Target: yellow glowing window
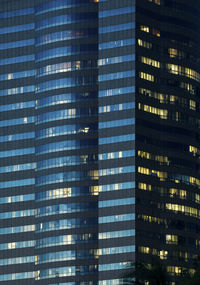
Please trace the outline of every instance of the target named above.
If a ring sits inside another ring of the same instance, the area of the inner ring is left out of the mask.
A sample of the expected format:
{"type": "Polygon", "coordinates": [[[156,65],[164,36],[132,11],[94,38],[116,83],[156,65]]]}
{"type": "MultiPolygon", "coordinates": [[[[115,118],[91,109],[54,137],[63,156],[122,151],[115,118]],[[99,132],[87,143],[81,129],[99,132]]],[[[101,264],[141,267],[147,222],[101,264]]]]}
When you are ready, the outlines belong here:
{"type": "Polygon", "coordinates": [[[168,253],[169,252],[165,250],[161,250],[159,253],[160,257],[160,259],[165,260],[163,259],[167,259],[168,253]]]}
{"type": "Polygon", "coordinates": [[[138,151],[138,156],[142,158],[150,159],[150,153],[139,150],[138,151]]]}
{"type": "Polygon", "coordinates": [[[144,105],[140,103],[138,103],[138,109],[146,112],[154,114],[160,116],[161,119],[167,119],[168,115],[168,111],[164,109],[160,109],[152,106],[146,105],[144,105]]]}
{"type": "Polygon", "coordinates": [[[173,74],[185,76],[189,78],[193,79],[199,82],[200,82],[200,74],[194,70],[193,70],[189,68],[178,65],[172,64],[168,64],[166,65],[169,72],[173,74]]]}
{"type": "Polygon", "coordinates": [[[91,195],[94,195],[95,196],[99,194],[99,187],[97,186],[92,186],[91,185],[90,190],[91,195]]]}
{"type": "Polygon", "coordinates": [[[169,48],[168,51],[169,54],[171,58],[175,58],[178,57],[178,50],[173,48],[169,48]]]}
{"type": "Polygon", "coordinates": [[[187,191],[185,190],[180,190],[179,193],[179,197],[182,199],[186,199],[187,195],[187,191]]]}
{"type": "Polygon", "coordinates": [[[160,68],[160,62],[150,58],[145,57],[141,57],[141,62],[145,64],[150,65],[157,68],[160,68]]]}
{"type": "Polygon", "coordinates": [[[158,5],[162,4],[161,3],[160,0],[148,0],[149,2],[154,3],[158,5]]]}
{"type": "Polygon", "coordinates": [[[200,195],[199,194],[195,194],[195,202],[200,204],[200,195]]]}
{"type": "Polygon", "coordinates": [[[140,30],[148,33],[150,32],[150,30],[148,26],[141,25],[140,28],[140,30]]]}
{"type": "Polygon", "coordinates": [[[167,203],[166,205],[166,209],[169,210],[173,211],[174,212],[179,212],[189,216],[193,216],[197,218],[200,218],[200,210],[196,209],[197,208],[189,207],[184,205],[174,204],[167,203]]]}
{"type": "Polygon", "coordinates": [[[150,74],[142,72],[140,72],[140,78],[148,81],[154,82],[154,76],[150,74]]]}
{"type": "Polygon", "coordinates": [[[152,34],[158,37],[160,37],[160,31],[154,28],[152,30],[152,34]]]}
{"type": "Polygon", "coordinates": [[[150,249],[151,248],[142,246],[138,248],[140,250],[138,251],[145,254],[149,254],[150,250],[150,249]]]}
{"type": "Polygon", "coordinates": [[[153,190],[152,189],[152,186],[149,184],[139,182],[138,184],[138,188],[142,190],[149,191],[153,190]]]}
{"type": "Polygon", "coordinates": [[[193,100],[191,100],[189,101],[190,105],[190,109],[192,110],[196,110],[196,102],[193,100]]]}
{"type": "Polygon", "coordinates": [[[90,179],[97,180],[98,180],[99,176],[98,178],[98,170],[92,170],[90,171],[89,172],[89,176],[92,178],[90,179]]]}
{"type": "Polygon", "coordinates": [[[143,47],[146,48],[151,49],[152,48],[152,44],[149,42],[145,41],[141,39],[138,39],[138,45],[143,47]]]}
{"type": "Polygon", "coordinates": [[[166,237],[166,244],[176,244],[177,246],[178,242],[178,236],[176,235],[167,234],[166,237]]]}
{"type": "Polygon", "coordinates": [[[138,172],[142,174],[149,175],[150,175],[150,169],[142,167],[139,166],[138,168],[138,172]]]}

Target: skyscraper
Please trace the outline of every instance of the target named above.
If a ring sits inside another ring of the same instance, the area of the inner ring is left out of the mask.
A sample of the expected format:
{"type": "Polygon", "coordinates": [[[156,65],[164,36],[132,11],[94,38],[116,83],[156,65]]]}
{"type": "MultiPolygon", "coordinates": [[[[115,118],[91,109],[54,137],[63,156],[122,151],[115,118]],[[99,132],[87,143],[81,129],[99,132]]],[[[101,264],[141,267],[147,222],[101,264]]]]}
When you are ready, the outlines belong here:
{"type": "Polygon", "coordinates": [[[151,264],[153,256],[157,256],[165,265],[172,278],[172,284],[187,267],[193,273],[193,262],[197,259],[200,245],[199,232],[200,205],[199,154],[199,85],[200,81],[199,64],[199,9],[197,1],[175,0],[25,0],[0,0],[0,101],[1,120],[0,125],[0,256],[0,284],[27,284],[110,285],[119,284],[131,266],[136,262],[145,262],[151,264]]]}

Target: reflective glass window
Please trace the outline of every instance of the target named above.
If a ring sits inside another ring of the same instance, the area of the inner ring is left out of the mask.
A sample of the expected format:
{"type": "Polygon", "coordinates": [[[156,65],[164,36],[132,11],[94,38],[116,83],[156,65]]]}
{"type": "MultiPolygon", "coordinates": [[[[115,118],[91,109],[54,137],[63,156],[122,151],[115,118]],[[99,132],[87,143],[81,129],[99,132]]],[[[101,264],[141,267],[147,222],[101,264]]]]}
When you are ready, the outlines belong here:
{"type": "Polygon", "coordinates": [[[73,134],[84,133],[88,133],[93,132],[97,130],[97,125],[95,124],[76,124],[74,125],[68,125],[52,127],[47,129],[43,129],[38,131],[36,131],[36,139],[40,139],[49,137],[53,137],[57,136],[73,134]]]}
{"type": "Polygon", "coordinates": [[[97,139],[90,139],[86,140],[82,139],[84,140],[68,140],[56,142],[51,143],[38,146],[36,146],[36,155],[37,155],[54,152],[69,150],[76,149],[81,149],[85,148],[96,147],[97,143],[98,143],[97,139]]]}
{"type": "MultiPolygon", "coordinates": [[[[54,17],[50,18],[46,18],[36,23],[36,31],[40,31],[40,30],[52,27],[56,27],[55,26],[68,24],[81,22],[88,21],[92,21],[96,19],[97,18],[97,14],[95,13],[78,13],[74,14],[67,14],[54,17]]],[[[1,33],[1,28],[0,31],[1,33]]]]}
{"type": "Polygon", "coordinates": [[[127,230],[116,231],[108,232],[102,232],[98,234],[98,238],[101,239],[119,238],[123,237],[134,236],[135,236],[135,230],[133,229],[129,229],[127,230]]]}
{"type": "Polygon", "coordinates": [[[29,101],[27,102],[22,102],[16,103],[5,105],[0,105],[0,110],[1,112],[6,111],[16,110],[29,108],[34,107],[35,107],[35,101],[29,101]]]}
{"type": "Polygon", "coordinates": [[[135,28],[135,24],[134,22],[131,22],[122,24],[114,25],[113,25],[101,27],[99,29],[99,33],[101,34],[113,32],[125,30],[133,29],[135,28]]]}
{"type": "Polygon", "coordinates": [[[20,156],[18,155],[33,154],[35,152],[35,148],[32,147],[30,148],[17,149],[2,151],[1,150],[0,155],[1,159],[3,157],[20,156]]]}
{"type": "Polygon", "coordinates": [[[0,59],[0,66],[3,65],[12,64],[26,62],[30,61],[34,61],[35,57],[33,54],[29,54],[31,55],[17,56],[19,57],[6,58],[0,59]]]}
{"type": "Polygon", "coordinates": [[[114,143],[120,142],[133,141],[135,140],[135,134],[129,134],[125,135],[121,135],[119,136],[107,137],[99,138],[99,143],[100,145],[114,143]]]}
{"type": "MultiPolygon", "coordinates": [[[[48,59],[66,56],[69,56],[77,54],[91,53],[95,53],[95,52],[97,49],[97,45],[93,44],[83,45],[83,44],[81,45],[75,45],[62,47],[46,50],[39,52],[36,55],[36,62],[40,62],[48,59]]],[[[1,60],[0,62],[1,64],[1,60]]]]}
{"type": "Polygon", "coordinates": [[[30,75],[30,77],[35,75],[35,70],[24,70],[26,71],[14,72],[6,74],[1,74],[0,77],[0,81],[9,80],[20,78],[29,77],[30,75]]]}
{"type": "MultiPolygon", "coordinates": [[[[76,28],[78,29],[69,29],[71,30],[66,29],[63,31],[56,32],[48,34],[46,34],[36,37],[36,46],[44,45],[47,44],[60,41],[75,39],[86,37],[93,37],[97,35],[97,28],[90,28],[80,29],[76,28]]],[[[0,46],[1,48],[1,44],[0,46]]]]}
{"type": "Polygon", "coordinates": [[[93,92],[85,92],[81,93],[70,93],[55,95],[43,98],[36,100],[36,108],[42,108],[48,106],[58,105],[63,104],[74,102],[82,101],[87,100],[92,100],[96,98],[97,98],[97,93],[93,92]]]}
{"type": "Polygon", "coordinates": [[[100,185],[98,186],[99,192],[112,191],[126,189],[134,189],[135,187],[135,182],[131,181],[130,182],[126,182],[120,183],[110,184],[100,185]]]}
{"type": "Polygon", "coordinates": [[[119,63],[124,62],[134,61],[135,59],[135,54],[132,54],[128,55],[114,57],[110,57],[104,58],[98,60],[98,65],[101,66],[107,65],[110,64],[115,64],[119,63]]]}
{"type": "Polygon", "coordinates": [[[129,118],[125,119],[117,120],[109,121],[99,122],[99,129],[102,129],[116,127],[130,125],[135,124],[135,118],[129,118]]]}
{"type": "Polygon", "coordinates": [[[121,262],[117,263],[103,264],[101,264],[99,266],[99,271],[105,271],[114,270],[123,269],[127,269],[127,268],[132,266],[131,263],[132,262],[121,262]]]}
{"type": "Polygon", "coordinates": [[[107,42],[99,43],[99,50],[109,49],[110,48],[114,48],[126,46],[133,45],[135,44],[135,39],[133,38],[129,39],[122,39],[120,40],[107,42]]]}
{"type": "Polygon", "coordinates": [[[127,6],[127,7],[115,9],[109,10],[104,10],[99,12],[99,17],[102,18],[106,17],[119,15],[124,14],[132,13],[135,12],[135,6],[127,6]]]}
{"type": "Polygon", "coordinates": [[[9,11],[4,12],[0,13],[0,18],[6,19],[9,18],[13,17],[26,15],[33,14],[34,12],[34,8],[26,8],[24,9],[9,11]]]}
{"type": "Polygon", "coordinates": [[[27,178],[29,179],[16,180],[10,181],[0,182],[0,189],[4,188],[15,187],[29,185],[31,185],[35,183],[35,179],[33,178],[27,178]]]}
{"type": "Polygon", "coordinates": [[[23,124],[27,124],[34,123],[35,121],[35,117],[31,116],[33,117],[16,118],[17,119],[5,120],[0,121],[0,127],[5,127],[10,126],[23,124]]]}
{"type": "Polygon", "coordinates": [[[28,40],[14,41],[15,42],[0,43],[0,50],[2,50],[21,47],[32,45],[34,45],[34,39],[26,39],[28,40]]]}
{"type": "Polygon", "coordinates": [[[52,1],[46,2],[40,5],[36,6],[36,14],[39,15],[43,13],[50,12],[50,11],[54,11],[67,8],[79,6],[84,5],[88,5],[94,3],[94,0],[84,0],[84,2],[81,0],[56,0],[52,1]]]}
{"type": "Polygon", "coordinates": [[[35,137],[35,133],[33,132],[29,132],[27,133],[22,133],[12,134],[4,136],[0,136],[0,142],[4,142],[15,141],[19,140],[30,139],[35,137]]]}
{"type": "Polygon", "coordinates": [[[117,215],[109,216],[99,217],[99,222],[100,224],[103,223],[121,222],[122,221],[132,221],[130,220],[134,221],[135,219],[135,214],[133,213],[129,214],[125,214],[117,215]]]}
{"type": "Polygon", "coordinates": [[[124,94],[135,93],[135,86],[131,86],[129,87],[125,87],[113,89],[108,89],[99,91],[99,97],[115,96],[118,95],[124,94]]]}
{"type": "Polygon", "coordinates": [[[21,233],[21,232],[23,233],[24,232],[35,231],[35,225],[24,225],[24,226],[8,227],[9,228],[3,227],[5,228],[0,228],[0,235],[10,234],[21,233]]]}
{"type": "Polygon", "coordinates": [[[29,85],[31,86],[24,86],[12,88],[0,90],[0,96],[4,96],[13,95],[26,93],[30,92],[34,92],[35,90],[35,86],[33,85],[29,85]]]}
{"type": "Polygon", "coordinates": [[[9,26],[4,28],[0,28],[0,34],[16,33],[17,32],[22,31],[33,30],[35,25],[33,24],[35,23],[28,23],[30,24],[19,25],[13,26],[9,26]]]}
{"type": "Polygon", "coordinates": [[[35,241],[33,240],[28,241],[30,240],[26,241],[15,241],[7,243],[0,244],[0,250],[9,250],[21,248],[32,247],[36,246],[35,245],[35,241]]]}
{"type": "Polygon", "coordinates": [[[35,194],[26,194],[24,195],[11,196],[5,197],[1,197],[0,200],[0,204],[11,203],[15,203],[27,201],[35,200],[35,194]]]}
{"type": "Polygon", "coordinates": [[[130,71],[116,72],[117,73],[103,74],[99,75],[98,80],[101,82],[102,81],[115,80],[123,78],[134,77],[135,75],[135,70],[128,70],[130,71]]]}

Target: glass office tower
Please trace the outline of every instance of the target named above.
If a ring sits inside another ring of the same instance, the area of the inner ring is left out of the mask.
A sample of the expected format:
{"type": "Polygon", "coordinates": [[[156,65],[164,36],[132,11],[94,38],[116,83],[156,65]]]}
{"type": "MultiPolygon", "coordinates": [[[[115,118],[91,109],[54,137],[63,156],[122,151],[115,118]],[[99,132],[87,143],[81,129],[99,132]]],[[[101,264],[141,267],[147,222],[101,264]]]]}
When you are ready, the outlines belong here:
{"type": "Polygon", "coordinates": [[[193,263],[197,258],[200,245],[198,221],[200,216],[199,143],[200,134],[199,101],[200,84],[199,61],[199,7],[197,1],[172,0],[0,0],[0,174],[0,284],[85,285],[119,285],[136,262],[152,263],[152,257],[156,257],[164,264],[171,277],[170,285],[174,285],[180,274],[188,268],[190,272],[194,272],[193,263]]]}
{"type": "Polygon", "coordinates": [[[86,284],[108,283],[116,283],[135,256],[134,230],[135,210],[134,188],[135,158],[134,144],[135,74],[134,68],[135,55],[134,51],[135,7],[133,1],[107,1],[103,4],[95,0],[14,1],[1,1],[0,15],[1,21],[0,37],[1,67],[0,71],[1,97],[1,199],[1,225],[0,248],[2,253],[0,260],[1,267],[0,282],[8,284],[86,284]]]}

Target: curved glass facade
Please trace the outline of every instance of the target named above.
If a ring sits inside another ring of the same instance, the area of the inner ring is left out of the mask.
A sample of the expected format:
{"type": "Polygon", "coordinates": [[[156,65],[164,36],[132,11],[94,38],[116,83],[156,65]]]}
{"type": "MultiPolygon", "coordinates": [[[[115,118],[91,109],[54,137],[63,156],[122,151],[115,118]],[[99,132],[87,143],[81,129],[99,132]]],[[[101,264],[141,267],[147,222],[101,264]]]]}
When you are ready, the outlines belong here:
{"type": "Polygon", "coordinates": [[[0,261],[3,271],[0,275],[0,283],[6,281],[10,284],[20,283],[25,285],[28,279],[28,284],[60,284],[83,285],[110,284],[115,274],[115,283],[119,283],[123,272],[128,269],[129,261],[135,261],[135,231],[134,227],[135,215],[135,151],[134,147],[135,133],[135,7],[133,0],[119,1],[111,0],[101,3],[97,0],[34,0],[11,0],[9,8],[4,0],[0,0],[0,18],[3,24],[0,30],[1,71],[0,76],[0,110],[2,114],[0,125],[0,183],[1,193],[0,202],[2,206],[0,220],[7,225],[0,228],[0,251],[6,250],[6,254],[0,261]]]}
{"type": "Polygon", "coordinates": [[[135,5],[134,1],[119,1],[109,0],[99,4],[99,59],[98,63],[99,69],[99,74],[98,78],[99,84],[98,100],[99,106],[99,121],[98,125],[99,131],[99,184],[98,188],[99,192],[99,199],[98,203],[99,211],[99,216],[98,220],[99,224],[99,284],[109,284],[115,276],[114,284],[120,284],[122,278],[125,270],[129,269],[129,262],[134,263],[135,257],[135,234],[134,230],[135,212],[135,149],[135,43],[135,5]],[[113,247],[110,238],[115,238],[115,247],[113,247]],[[109,251],[109,256],[105,255],[109,251]]]}
{"type": "Polygon", "coordinates": [[[98,245],[98,201],[93,189],[98,186],[98,156],[97,147],[98,117],[98,80],[97,76],[98,56],[98,31],[97,27],[98,9],[98,3],[92,1],[64,1],[41,1],[36,8],[36,91],[37,100],[36,105],[36,137],[37,143],[36,152],[37,160],[35,189],[36,189],[36,268],[36,283],[40,284],[40,280],[48,280],[46,284],[54,284],[57,279],[70,281],[71,276],[76,276],[76,280],[80,280],[80,276],[88,276],[87,280],[95,280],[98,272],[97,251],[98,245]],[[81,244],[89,250],[79,250],[76,245],[81,244]],[[79,260],[84,260],[85,266],[81,265],[79,260]]]}

